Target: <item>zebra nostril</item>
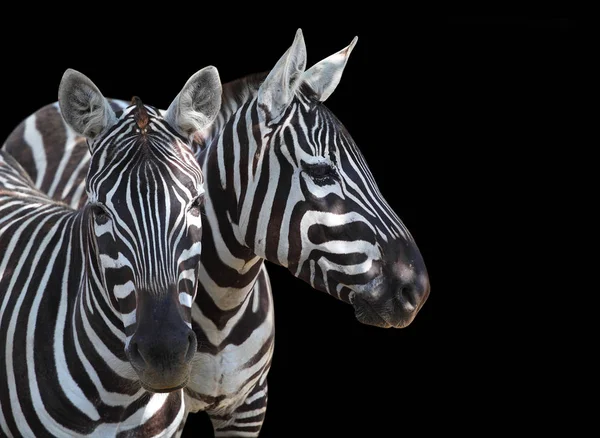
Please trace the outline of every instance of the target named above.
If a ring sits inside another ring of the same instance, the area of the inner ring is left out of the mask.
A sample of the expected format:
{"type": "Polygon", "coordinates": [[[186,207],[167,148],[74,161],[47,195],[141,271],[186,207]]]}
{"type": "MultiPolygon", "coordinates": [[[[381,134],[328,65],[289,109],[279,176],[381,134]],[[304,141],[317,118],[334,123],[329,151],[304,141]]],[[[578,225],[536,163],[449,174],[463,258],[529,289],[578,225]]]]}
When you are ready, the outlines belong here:
{"type": "Polygon", "coordinates": [[[129,346],[128,350],[129,360],[136,368],[140,370],[144,370],[147,368],[147,364],[139,350],[137,342],[132,342],[129,346]]]}
{"type": "Polygon", "coordinates": [[[197,339],[194,332],[190,330],[189,334],[188,335],[188,347],[187,351],[185,355],[185,362],[190,362],[193,358],[196,352],[197,348],[197,339]]]}
{"type": "Polygon", "coordinates": [[[410,285],[405,285],[400,288],[399,295],[399,299],[402,304],[406,303],[415,309],[417,306],[417,298],[415,288],[410,285]]]}

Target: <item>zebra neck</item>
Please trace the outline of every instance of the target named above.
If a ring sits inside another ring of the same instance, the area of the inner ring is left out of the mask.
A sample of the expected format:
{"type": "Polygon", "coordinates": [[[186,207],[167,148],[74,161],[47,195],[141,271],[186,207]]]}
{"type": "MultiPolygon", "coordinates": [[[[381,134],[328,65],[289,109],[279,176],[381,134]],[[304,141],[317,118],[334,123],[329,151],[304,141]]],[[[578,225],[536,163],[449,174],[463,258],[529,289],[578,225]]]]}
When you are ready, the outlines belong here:
{"type": "MultiPolygon", "coordinates": [[[[206,195],[204,220],[207,227],[203,232],[213,234],[215,248],[220,254],[226,265],[241,275],[245,275],[249,270],[248,266],[256,264],[258,260],[253,248],[254,238],[246,236],[247,220],[254,201],[254,193],[248,193],[249,188],[256,186],[250,181],[258,176],[257,159],[262,152],[262,140],[255,137],[256,133],[254,128],[258,123],[258,115],[256,109],[256,100],[257,92],[264,75],[260,74],[249,76],[224,85],[223,102],[219,116],[208,131],[204,133],[205,147],[196,155],[201,164],[205,178],[206,195]]],[[[203,238],[203,247],[207,240],[203,238]]]]}
{"type": "MultiPolygon", "coordinates": [[[[201,268],[199,276],[199,287],[205,289],[206,294],[197,294],[196,301],[207,315],[213,315],[217,318],[223,318],[227,319],[226,310],[234,309],[244,302],[251,291],[263,264],[264,260],[256,255],[242,242],[236,237],[234,230],[235,226],[231,221],[231,214],[226,210],[216,210],[214,205],[211,201],[213,197],[208,197],[205,204],[204,213],[201,261],[201,268]],[[210,298],[210,302],[203,303],[200,295],[210,298]]],[[[207,192],[214,186],[209,186],[207,192]]],[[[218,200],[220,195],[214,195],[218,200]]]]}
{"type": "Polygon", "coordinates": [[[206,293],[197,295],[196,300],[204,315],[210,318],[219,327],[239,312],[235,309],[247,304],[264,264],[264,259],[255,253],[240,225],[240,217],[245,209],[249,209],[252,200],[245,191],[249,185],[247,179],[254,177],[246,170],[250,164],[248,157],[253,157],[258,144],[252,135],[253,119],[256,115],[255,106],[257,91],[265,75],[258,73],[223,85],[223,96],[220,114],[209,130],[203,133],[204,146],[197,157],[203,168],[206,192],[204,207],[200,284],[206,293]]]}

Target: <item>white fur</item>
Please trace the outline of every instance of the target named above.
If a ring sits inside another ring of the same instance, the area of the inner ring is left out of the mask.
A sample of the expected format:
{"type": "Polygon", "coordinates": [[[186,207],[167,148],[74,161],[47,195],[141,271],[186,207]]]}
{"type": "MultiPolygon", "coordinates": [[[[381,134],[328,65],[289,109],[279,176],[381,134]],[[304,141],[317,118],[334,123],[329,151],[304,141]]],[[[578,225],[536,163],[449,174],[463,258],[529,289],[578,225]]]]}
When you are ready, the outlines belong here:
{"type": "Polygon", "coordinates": [[[315,64],[303,74],[302,78],[316,93],[319,97],[319,101],[325,101],[333,92],[339,83],[349,56],[353,49],[358,39],[356,36],[347,47],[315,64]]]}
{"type": "Polygon", "coordinates": [[[298,29],[293,42],[291,46],[278,61],[259,88],[258,95],[258,105],[264,112],[262,115],[268,120],[274,120],[284,111],[291,102],[297,89],[301,82],[301,78],[306,66],[306,47],[301,29],[298,29]]]}
{"type": "Polygon", "coordinates": [[[108,127],[113,125],[117,119],[115,114],[110,105],[96,86],[88,77],[77,71],[72,69],[67,69],[63,75],[59,88],[58,96],[61,113],[66,123],[77,133],[89,139],[93,139],[108,127]]]}
{"type": "Polygon", "coordinates": [[[177,129],[185,136],[191,136],[209,126],[216,117],[220,109],[222,89],[218,70],[213,66],[208,66],[200,70],[190,77],[179,94],[178,94],[164,113],[165,118],[169,124],[177,129]]]}

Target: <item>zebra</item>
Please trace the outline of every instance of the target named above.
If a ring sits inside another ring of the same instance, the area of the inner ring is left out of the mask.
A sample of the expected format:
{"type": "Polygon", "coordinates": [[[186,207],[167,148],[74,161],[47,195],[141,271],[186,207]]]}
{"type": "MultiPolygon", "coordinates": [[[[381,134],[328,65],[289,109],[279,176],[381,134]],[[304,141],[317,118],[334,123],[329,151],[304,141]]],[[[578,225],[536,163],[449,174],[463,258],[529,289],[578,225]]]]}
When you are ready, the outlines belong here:
{"type": "Polygon", "coordinates": [[[219,111],[222,89],[217,69],[211,65],[193,74],[164,113],[134,97],[126,109],[116,112],[90,78],[71,68],[63,73],[58,92],[60,111],[71,132],[86,139],[90,157],[85,184],[86,203],[77,210],[40,192],[22,166],[5,150],[0,150],[0,362],[0,428],[3,436],[35,437],[180,436],[188,413],[183,388],[189,381],[198,342],[191,324],[191,306],[196,292],[201,248],[202,224],[201,205],[205,193],[202,171],[190,148],[194,132],[211,124],[219,111]]]}
{"type": "MultiPolygon", "coordinates": [[[[265,260],[287,268],[294,276],[354,307],[357,320],[365,324],[388,328],[409,326],[428,298],[430,287],[426,266],[414,239],[380,192],[365,159],[346,128],[324,104],[340,82],[347,60],[357,41],[356,36],[348,46],[306,69],[306,49],[302,32],[299,28],[291,45],[270,71],[246,76],[223,85],[222,107],[214,123],[195,135],[194,150],[205,177],[206,196],[203,206],[203,247],[197,295],[192,308],[192,325],[198,339],[197,359],[203,365],[185,389],[192,412],[205,411],[211,419],[216,436],[258,436],[265,418],[268,395],[267,375],[272,361],[275,335],[272,292],[265,260]]],[[[77,172],[85,170],[86,157],[79,140],[64,126],[60,141],[43,141],[47,125],[60,129],[60,115],[55,104],[50,104],[23,121],[2,146],[25,164],[41,189],[75,206],[86,200],[79,195],[77,172]]]]}

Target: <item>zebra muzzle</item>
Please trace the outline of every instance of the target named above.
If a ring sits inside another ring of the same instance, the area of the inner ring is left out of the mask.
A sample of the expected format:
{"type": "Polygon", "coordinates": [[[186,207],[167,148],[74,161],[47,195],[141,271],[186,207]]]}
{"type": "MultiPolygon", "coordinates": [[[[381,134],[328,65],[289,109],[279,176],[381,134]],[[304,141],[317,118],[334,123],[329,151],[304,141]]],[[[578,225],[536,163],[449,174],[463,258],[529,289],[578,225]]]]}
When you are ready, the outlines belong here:
{"type": "Polygon", "coordinates": [[[137,326],[126,350],[127,357],[140,378],[140,382],[145,389],[155,392],[168,392],[181,388],[187,384],[191,370],[191,364],[197,348],[197,342],[196,335],[183,318],[179,302],[169,296],[158,297],[146,292],[138,292],[137,326]]]}
{"type": "Polygon", "coordinates": [[[410,325],[428,298],[430,291],[429,277],[421,255],[414,242],[390,242],[385,249],[381,272],[381,274],[369,283],[360,287],[353,287],[355,293],[352,302],[357,319],[364,324],[387,328],[402,328],[410,325]]]}

